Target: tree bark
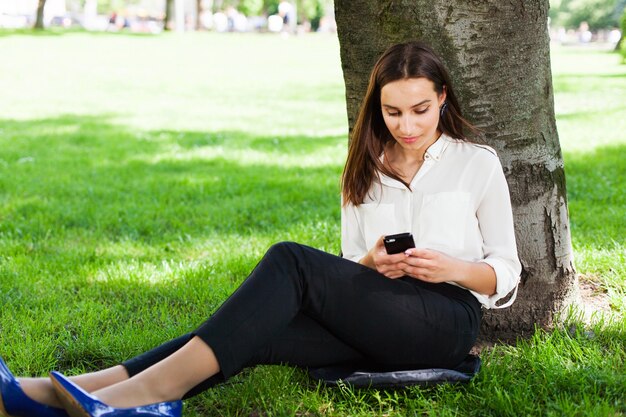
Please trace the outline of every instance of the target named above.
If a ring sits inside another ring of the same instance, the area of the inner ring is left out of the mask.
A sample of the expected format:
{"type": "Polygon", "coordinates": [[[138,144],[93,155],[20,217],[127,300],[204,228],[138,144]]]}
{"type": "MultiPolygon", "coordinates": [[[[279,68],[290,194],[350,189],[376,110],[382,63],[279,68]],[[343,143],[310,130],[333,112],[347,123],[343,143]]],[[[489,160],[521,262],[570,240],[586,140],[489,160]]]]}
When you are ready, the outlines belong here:
{"type": "Polygon", "coordinates": [[[165,0],[165,11],[164,20],[163,25],[164,23],[163,30],[168,32],[171,28],[170,22],[172,19],[173,4],[173,0],[165,0]]]}
{"type": "Polygon", "coordinates": [[[411,40],[423,40],[430,44],[443,59],[451,74],[465,116],[484,131],[485,139],[499,154],[509,184],[516,225],[516,235],[523,271],[517,301],[508,309],[486,311],[483,322],[482,340],[510,339],[532,333],[535,326],[550,327],[556,313],[568,304],[575,293],[575,272],[573,268],[563,162],[555,122],[547,24],[549,0],[334,0],[345,83],[349,124],[351,129],[368,82],[369,73],[377,57],[391,44],[411,40]]]}
{"type": "Polygon", "coordinates": [[[36,18],[34,26],[34,29],[43,30],[44,28],[44,11],[46,0],[38,0],[38,4],[36,14],[36,18]]]}
{"type": "Polygon", "coordinates": [[[202,6],[203,0],[196,0],[196,18],[195,27],[196,31],[202,30],[203,29],[202,22],[203,4],[202,6]]]}

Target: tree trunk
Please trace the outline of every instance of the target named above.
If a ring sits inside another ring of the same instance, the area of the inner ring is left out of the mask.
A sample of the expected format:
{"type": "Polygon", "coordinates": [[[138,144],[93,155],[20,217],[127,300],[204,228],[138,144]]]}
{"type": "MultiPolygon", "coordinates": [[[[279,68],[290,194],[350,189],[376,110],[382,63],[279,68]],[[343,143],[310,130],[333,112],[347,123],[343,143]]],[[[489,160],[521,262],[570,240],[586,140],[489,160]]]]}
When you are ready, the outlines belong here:
{"type": "Polygon", "coordinates": [[[164,23],[163,30],[167,31],[171,29],[171,25],[170,22],[172,19],[173,4],[173,0],[165,0],[165,11],[164,20],[163,25],[164,23]]]}
{"type": "Polygon", "coordinates": [[[202,30],[203,29],[202,22],[203,4],[202,6],[203,0],[196,0],[196,18],[195,27],[196,31],[202,30]]]}
{"type": "Polygon", "coordinates": [[[46,0],[38,0],[38,4],[36,14],[36,20],[34,25],[34,29],[43,30],[44,28],[44,11],[46,0]]]}
{"type": "Polygon", "coordinates": [[[451,73],[465,116],[484,131],[486,141],[498,151],[510,188],[515,219],[518,248],[523,270],[517,301],[509,309],[486,311],[483,322],[482,339],[488,340],[509,339],[533,333],[535,324],[545,328],[551,324],[555,314],[569,303],[576,287],[570,239],[563,163],[555,122],[547,26],[548,0],[371,0],[334,0],[340,43],[350,129],[354,123],[360,102],[366,89],[370,70],[378,56],[390,45],[398,42],[420,39],[430,44],[443,59],[451,73]]]}

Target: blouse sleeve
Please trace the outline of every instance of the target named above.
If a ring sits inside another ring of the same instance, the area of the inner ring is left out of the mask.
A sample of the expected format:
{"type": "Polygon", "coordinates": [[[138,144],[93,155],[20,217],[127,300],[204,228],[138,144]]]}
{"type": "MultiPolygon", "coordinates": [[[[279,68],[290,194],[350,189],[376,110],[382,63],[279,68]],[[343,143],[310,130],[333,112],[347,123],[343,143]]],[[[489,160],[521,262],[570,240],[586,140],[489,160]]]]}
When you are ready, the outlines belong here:
{"type": "Polygon", "coordinates": [[[496,157],[497,162],[494,167],[477,210],[477,216],[483,240],[483,249],[484,257],[481,261],[488,264],[495,270],[497,282],[496,293],[491,296],[472,292],[483,305],[488,308],[503,308],[509,306],[515,299],[521,271],[521,264],[518,258],[515,236],[512,210],[508,186],[500,164],[496,157]],[[497,302],[513,291],[515,290],[510,299],[504,304],[498,306],[497,302]]]}
{"type": "Polygon", "coordinates": [[[354,205],[350,203],[341,206],[341,226],[342,230],[341,237],[341,242],[342,256],[357,263],[366,255],[367,251],[365,240],[362,229],[360,226],[358,211],[354,205]]]}

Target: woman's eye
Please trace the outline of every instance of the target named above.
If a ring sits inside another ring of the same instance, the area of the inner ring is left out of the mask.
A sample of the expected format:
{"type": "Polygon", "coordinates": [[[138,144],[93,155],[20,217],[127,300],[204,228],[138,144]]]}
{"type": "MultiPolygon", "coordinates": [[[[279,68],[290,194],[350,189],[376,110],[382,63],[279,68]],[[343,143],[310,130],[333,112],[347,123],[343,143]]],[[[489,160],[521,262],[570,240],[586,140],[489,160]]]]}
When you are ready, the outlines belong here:
{"type": "Polygon", "coordinates": [[[418,114],[422,114],[426,113],[429,109],[429,107],[426,108],[421,110],[416,110],[415,113],[418,114]]]}
{"type": "Polygon", "coordinates": [[[399,116],[400,114],[401,113],[396,113],[398,112],[394,113],[388,112],[388,116],[393,117],[399,116]]]}

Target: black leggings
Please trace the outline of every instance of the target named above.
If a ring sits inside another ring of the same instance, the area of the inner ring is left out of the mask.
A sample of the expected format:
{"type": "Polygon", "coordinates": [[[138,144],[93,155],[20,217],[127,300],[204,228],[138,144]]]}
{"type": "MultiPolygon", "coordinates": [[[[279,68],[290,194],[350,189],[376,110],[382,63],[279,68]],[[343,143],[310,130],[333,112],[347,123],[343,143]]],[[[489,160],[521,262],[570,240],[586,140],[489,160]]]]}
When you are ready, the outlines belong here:
{"type": "Polygon", "coordinates": [[[474,344],[480,327],[481,307],[475,297],[467,290],[448,284],[430,284],[411,278],[389,279],[367,267],[309,247],[290,242],[284,242],[272,246],[243,284],[225,301],[217,311],[194,332],[170,341],[122,364],[131,377],[175,352],[194,336],[198,336],[213,349],[222,371],[190,391],[185,398],[195,395],[250,366],[261,364],[287,364],[303,367],[312,367],[342,363],[366,364],[399,369],[409,367],[452,367],[461,362],[474,344]]]}

